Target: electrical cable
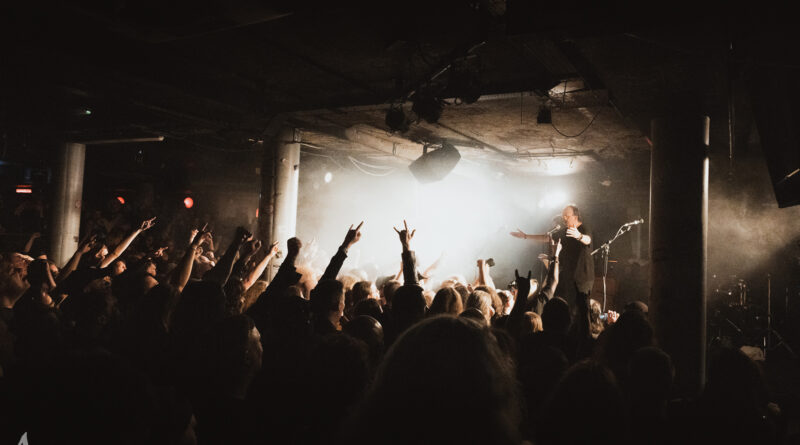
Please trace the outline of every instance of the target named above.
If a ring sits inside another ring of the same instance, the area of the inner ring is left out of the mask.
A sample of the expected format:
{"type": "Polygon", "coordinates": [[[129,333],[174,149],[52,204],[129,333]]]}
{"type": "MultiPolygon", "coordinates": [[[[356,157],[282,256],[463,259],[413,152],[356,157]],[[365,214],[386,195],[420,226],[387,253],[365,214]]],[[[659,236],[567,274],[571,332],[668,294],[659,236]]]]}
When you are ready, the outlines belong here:
{"type": "Polygon", "coordinates": [[[355,167],[361,172],[370,176],[379,177],[384,177],[394,172],[394,169],[388,171],[382,174],[373,173],[366,170],[361,167],[355,162],[354,162],[352,158],[348,156],[348,157],[353,165],[355,167]]]}
{"type": "Polygon", "coordinates": [[[390,170],[394,170],[394,167],[375,165],[367,163],[363,161],[361,161],[348,155],[348,159],[349,157],[352,162],[355,162],[360,164],[366,167],[377,169],[390,170]]]}
{"type": "Polygon", "coordinates": [[[570,135],[566,134],[559,130],[551,120],[551,125],[555,131],[559,133],[562,136],[569,138],[575,138],[580,136],[591,127],[596,118],[601,114],[601,111],[598,111],[591,120],[586,127],[575,135],[570,135]]]}
{"type": "MultiPolygon", "coordinates": [[[[571,138],[575,138],[580,136],[589,129],[595,120],[600,114],[602,110],[597,112],[585,128],[578,133],[574,135],[569,135],[564,133],[556,127],[552,120],[552,114],[551,117],[551,121],[550,123],[553,129],[563,137],[571,138]]],[[[564,83],[564,89],[562,95],[562,105],[565,105],[566,101],[567,80],[564,83]]]]}
{"type": "Polygon", "coordinates": [[[338,167],[342,170],[346,170],[346,168],[342,165],[332,156],[324,154],[317,153],[310,151],[305,150],[307,151],[301,151],[301,154],[305,154],[314,156],[323,157],[328,159],[331,161],[338,167]]]}

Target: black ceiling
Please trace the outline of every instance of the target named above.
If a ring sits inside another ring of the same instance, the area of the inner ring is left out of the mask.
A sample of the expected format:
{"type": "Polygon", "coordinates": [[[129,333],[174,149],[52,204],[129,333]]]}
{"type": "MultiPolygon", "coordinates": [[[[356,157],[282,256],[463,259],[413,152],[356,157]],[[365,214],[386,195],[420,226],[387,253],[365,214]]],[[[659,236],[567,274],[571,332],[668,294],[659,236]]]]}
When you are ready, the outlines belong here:
{"type": "MultiPolygon", "coordinates": [[[[650,119],[656,115],[698,109],[712,116],[712,144],[727,148],[730,109],[736,111],[736,140],[747,141],[753,128],[748,93],[750,74],[793,69],[792,43],[780,10],[734,10],[723,4],[704,7],[672,4],[658,9],[645,1],[587,5],[511,0],[368,2],[318,2],[132,1],[67,1],[52,5],[21,3],[3,7],[0,125],[6,145],[23,140],[76,141],[161,135],[201,147],[249,150],[295,112],[316,110],[329,115],[327,125],[359,106],[374,106],[380,110],[408,99],[411,94],[428,88],[441,97],[454,98],[466,95],[478,84],[481,95],[530,94],[539,105],[553,100],[547,89],[571,79],[581,81],[581,91],[603,92],[601,107],[618,120],[610,125],[620,138],[630,138],[630,131],[646,136],[650,119]]],[[[445,130],[420,126],[406,138],[421,143],[445,130]]],[[[556,134],[533,134],[534,144],[558,145],[564,139],[556,134]]],[[[519,132],[522,119],[512,125],[506,115],[491,124],[504,131],[519,132]]],[[[564,113],[562,123],[579,127],[586,121],[579,113],[564,113]]],[[[362,123],[387,131],[379,113],[362,123]]],[[[321,121],[298,120],[308,127],[321,121]]],[[[648,148],[642,139],[634,147],[648,148]]]]}

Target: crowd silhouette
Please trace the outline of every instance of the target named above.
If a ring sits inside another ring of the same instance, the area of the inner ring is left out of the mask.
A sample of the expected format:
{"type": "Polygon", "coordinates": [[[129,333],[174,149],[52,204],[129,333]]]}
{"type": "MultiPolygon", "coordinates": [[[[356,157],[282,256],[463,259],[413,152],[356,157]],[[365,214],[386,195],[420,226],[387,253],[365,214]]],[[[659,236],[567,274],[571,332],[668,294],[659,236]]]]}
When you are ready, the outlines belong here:
{"type": "Polygon", "coordinates": [[[607,314],[580,292],[572,307],[558,293],[560,243],[553,245],[544,283],[531,280],[527,265],[507,290],[495,286],[485,262],[478,259],[475,282],[467,282],[462,276],[438,277],[418,270],[413,248],[415,231],[404,222],[396,231],[402,270],[371,277],[342,270],[352,246],[360,242],[363,222],[350,226],[324,271],[302,263],[304,243],[292,237],[270,282],[261,279],[279,250],[273,240],[257,240],[242,226],[223,234],[229,241],[223,248],[205,224],[145,218],[133,225],[120,219],[91,221],[76,252],[66,264],[53,264],[37,239],[0,255],[0,442],[17,444],[24,435],[30,444],[407,443],[443,444],[724,443],[783,443],[788,439],[778,407],[771,402],[758,365],[737,349],[713,351],[704,393],[696,398],[677,398],[673,389],[674,370],[670,356],[658,348],[643,302],[607,314]]]}

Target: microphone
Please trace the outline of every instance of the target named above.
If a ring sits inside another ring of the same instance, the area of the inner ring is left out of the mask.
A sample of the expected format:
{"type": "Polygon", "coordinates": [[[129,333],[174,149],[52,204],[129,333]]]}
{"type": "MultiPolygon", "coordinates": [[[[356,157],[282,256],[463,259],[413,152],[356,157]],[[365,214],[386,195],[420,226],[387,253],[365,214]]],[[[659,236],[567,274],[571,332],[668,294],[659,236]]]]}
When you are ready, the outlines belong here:
{"type": "Polygon", "coordinates": [[[641,224],[644,222],[644,219],[639,219],[631,222],[625,223],[623,226],[627,227],[636,225],[641,224]]]}
{"type": "Polygon", "coordinates": [[[563,227],[559,224],[556,224],[551,230],[546,233],[549,235],[551,235],[562,228],[563,227]]]}

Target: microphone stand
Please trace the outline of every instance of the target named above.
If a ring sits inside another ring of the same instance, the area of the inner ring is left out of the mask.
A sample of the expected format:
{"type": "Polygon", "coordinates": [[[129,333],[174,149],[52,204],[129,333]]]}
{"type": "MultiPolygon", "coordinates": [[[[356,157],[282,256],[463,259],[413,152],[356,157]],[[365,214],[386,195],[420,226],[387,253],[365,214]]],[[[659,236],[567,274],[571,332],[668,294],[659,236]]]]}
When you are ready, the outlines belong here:
{"type": "Polygon", "coordinates": [[[606,312],[607,293],[607,279],[610,245],[622,235],[630,231],[633,224],[626,223],[621,226],[616,233],[613,238],[594,250],[591,254],[592,256],[602,251],[604,261],[602,278],[603,286],[603,303],[602,307],[603,312],[606,312]]]}

